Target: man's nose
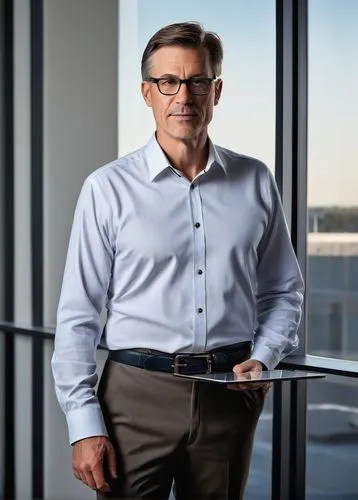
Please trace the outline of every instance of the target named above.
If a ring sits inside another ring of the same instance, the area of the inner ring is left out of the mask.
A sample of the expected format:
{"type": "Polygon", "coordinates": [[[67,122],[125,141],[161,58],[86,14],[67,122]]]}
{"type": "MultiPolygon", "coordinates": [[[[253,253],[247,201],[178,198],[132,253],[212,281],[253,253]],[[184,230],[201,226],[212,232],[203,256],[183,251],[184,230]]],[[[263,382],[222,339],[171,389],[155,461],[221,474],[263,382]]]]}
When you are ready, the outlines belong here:
{"type": "Polygon", "coordinates": [[[178,92],[176,96],[176,102],[181,103],[181,104],[184,103],[192,102],[193,98],[193,96],[191,92],[190,92],[187,84],[186,83],[182,83],[178,92]]]}

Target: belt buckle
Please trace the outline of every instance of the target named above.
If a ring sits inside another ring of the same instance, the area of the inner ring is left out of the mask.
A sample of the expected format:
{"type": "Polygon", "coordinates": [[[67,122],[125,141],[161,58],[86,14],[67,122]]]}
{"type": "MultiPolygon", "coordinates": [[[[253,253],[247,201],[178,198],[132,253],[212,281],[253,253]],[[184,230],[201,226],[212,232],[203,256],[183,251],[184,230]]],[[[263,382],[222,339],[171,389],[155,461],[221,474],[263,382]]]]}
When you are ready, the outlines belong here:
{"type": "Polygon", "coordinates": [[[172,365],[174,368],[174,373],[177,374],[181,374],[180,369],[180,367],[189,365],[187,364],[189,363],[185,363],[181,362],[185,359],[192,358],[199,358],[206,359],[207,363],[207,369],[204,373],[208,374],[212,373],[213,364],[212,361],[211,354],[195,354],[191,355],[183,354],[179,354],[174,357],[174,365],[172,365]]]}

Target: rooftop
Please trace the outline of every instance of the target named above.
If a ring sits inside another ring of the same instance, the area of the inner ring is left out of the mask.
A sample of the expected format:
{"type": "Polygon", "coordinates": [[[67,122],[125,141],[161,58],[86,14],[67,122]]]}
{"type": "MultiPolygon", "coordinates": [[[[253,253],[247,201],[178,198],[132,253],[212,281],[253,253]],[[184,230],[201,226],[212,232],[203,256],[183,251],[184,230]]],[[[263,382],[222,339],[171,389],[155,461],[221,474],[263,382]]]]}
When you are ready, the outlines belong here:
{"type": "Polygon", "coordinates": [[[358,256],[358,233],[327,233],[316,232],[312,233],[308,233],[308,254],[311,255],[334,256],[358,256]]]}

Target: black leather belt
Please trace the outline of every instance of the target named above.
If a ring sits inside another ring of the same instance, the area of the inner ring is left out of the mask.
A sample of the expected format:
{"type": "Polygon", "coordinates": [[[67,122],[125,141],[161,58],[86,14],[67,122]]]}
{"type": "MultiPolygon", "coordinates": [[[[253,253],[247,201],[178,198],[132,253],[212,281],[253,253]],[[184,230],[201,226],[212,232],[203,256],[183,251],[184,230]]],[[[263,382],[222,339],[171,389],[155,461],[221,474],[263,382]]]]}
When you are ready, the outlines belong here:
{"type": "Polygon", "coordinates": [[[211,373],[215,371],[231,371],[234,365],[248,358],[251,351],[251,342],[243,342],[239,344],[236,344],[234,349],[230,348],[226,350],[218,350],[213,352],[200,354],[174,354],[160,353],[142,352],[139,350],[109,350],[109,358],[113,361],[149,370],[166,372],[171,373],[192,374],[211,373]]]}

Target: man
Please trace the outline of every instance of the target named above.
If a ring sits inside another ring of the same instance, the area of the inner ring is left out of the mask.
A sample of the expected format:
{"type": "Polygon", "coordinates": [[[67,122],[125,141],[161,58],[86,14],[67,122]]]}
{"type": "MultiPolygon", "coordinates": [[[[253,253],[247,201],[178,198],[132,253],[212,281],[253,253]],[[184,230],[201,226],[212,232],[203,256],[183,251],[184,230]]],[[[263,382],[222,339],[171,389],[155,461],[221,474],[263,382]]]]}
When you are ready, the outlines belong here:
{"type": "Polygon", "coordinates": [[[268,169],[260,162],[213,145],[209,139],[207,129],[222,91],[221,66],[223,53],[220,39],[196,23],[179,23],[162,28],[149,41],[142,58],[142,94],[147,105],[152,108],[157,131],[146,146],[95,171],[85,182],[78,201],[70,241],[58,313],[58,321],[52,365],[58,398],[66,415],[73,452],[73,472],[78,479],[98,492],[98,497],[167,499],[174,479],[178,499],[242,499],[249,467],[253,438],[267,387],[240,385],[229,388],[179,377],[173,373],[202,373],[208,371],[233,371],[240,373],[274,368],[280,360],[297,346],[297,328],[300,320],[303,284],[287,230],[277,190],[268,169]],[[107,320],[104,335],[109,353],[96,397],[94,389],[97,380],[95,354],[100,338],[100,312],[106,306],[107,320]]]}

